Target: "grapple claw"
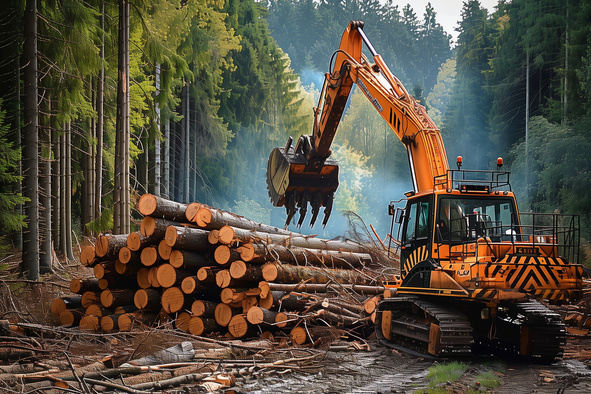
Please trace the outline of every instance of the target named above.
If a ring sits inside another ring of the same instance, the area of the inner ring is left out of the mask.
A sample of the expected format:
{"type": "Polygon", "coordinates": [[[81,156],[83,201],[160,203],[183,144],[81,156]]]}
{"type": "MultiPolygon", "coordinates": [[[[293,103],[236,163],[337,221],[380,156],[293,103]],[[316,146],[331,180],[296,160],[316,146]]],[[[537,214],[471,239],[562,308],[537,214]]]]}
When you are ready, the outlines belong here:
{"type": "Polygon", "coordinates": [[[301,193],[298,207],[299,205],[300,217],[298,223],[298,228],[302,225],[307,212],[308,203],[309,199],[309,194],[307,190],[305,190],[301,193]]]}
{"type": "Polygon", "coordinates": [[[295,191],[290,191],[292,192],[287,193],[285,197],[285,205],[287,216],[285,227],[287,228],[289,224],[294,216],[296,212],[296,200],[295,191]]]}
{"type": "Polygon", "coordinates": [[[324,205],[325,207],[324,212],[323,227],[325,227],[330,217],[332,209],[334,197],[334,193],[329,193],[325,198],[324,205]]]}
{"type": "Polygon", "coordinates": [[[313,197],[311,201],[312,211],[312,217],[310,223],[310,227],[313,227],[318,216],[320,209],[322,205],[322,193],[323,192],[319,191],[315,193],[314,193],[313,197]]]}

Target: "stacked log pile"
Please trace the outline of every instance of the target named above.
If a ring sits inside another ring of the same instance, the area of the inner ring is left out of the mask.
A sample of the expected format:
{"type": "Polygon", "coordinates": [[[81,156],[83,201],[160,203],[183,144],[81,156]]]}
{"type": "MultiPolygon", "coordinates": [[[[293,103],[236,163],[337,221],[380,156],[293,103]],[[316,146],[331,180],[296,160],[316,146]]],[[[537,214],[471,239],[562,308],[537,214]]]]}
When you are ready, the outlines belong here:
{"type": "Polygon", "coordinates": [[[281,330],[295,343],[315,342],[344,328],[362,328],[371,324],[373,311],[385,289],[378,284],[381,279],[375,270],[376,252],[354,242],[321,239],[258,223],[232,213],[197,203],[183,204],[147,194],[140,197],[138,209],[143,216],[139,231],[125,235],[100,235],[95,245],[84,248],[81,255],[81,263],[94,269],[95,279],[72,279],[70,286],[73,296],[64,296],[53,301],[52,310],[59,318],[61,324],[99,331],[129,330],[136,324],[173,323],[175,327],[195,335],[226,334],[234,338],[244,338],[281,330]]]}

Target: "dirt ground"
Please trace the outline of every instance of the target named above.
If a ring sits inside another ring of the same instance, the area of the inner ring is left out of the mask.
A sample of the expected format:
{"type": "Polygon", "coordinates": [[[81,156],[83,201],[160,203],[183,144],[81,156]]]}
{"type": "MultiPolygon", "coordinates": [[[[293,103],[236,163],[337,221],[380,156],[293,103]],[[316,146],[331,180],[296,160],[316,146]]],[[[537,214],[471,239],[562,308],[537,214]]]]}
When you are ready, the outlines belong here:
{"type": "MultiPolygon", "coordinates": [[[[67,353],[75,365],[83,366],[108,356],[120,362],[135,359],[184,340],[192,340],[196,353],[206,348],[219,350],[216,360],[202,359],[203,363],[214,365],[221,371],[232,371],[237,379],[235,385],[216,392],[263,393],[463,393],[479,392],[502,393],[591,393],[591,336],[569,336],[564,359],[554,365],[539,365],[504,359],[488,358],[474,358],[458,360],[467,367],[458,379],[434,385],[428,376],[429,370],[452,361],[424,359],[398,352],[368,340],[366,350],[351,350],[339,343],[328,349],[290,348],[283,342],[265,342],[264,347],[258,343],[235,348],[191,337],[172,329],[160,328],[154,334],[146,332],[106,335],[92,334],[80,335],[67,331],[31,338],[42,348],[31,358],[42,364],[50,359],[61,359],[62,364],[67,353]],[[299,360],[312,356],[309,362],[293,362],[294,368],[269,368],[256,365],[263,361],[294,358],[299,360]],[[484,372],[493,375],[499,385],[495,387],[488,386],[483,380],[484,372]],[[236,367],[236,360],[243,362],[246,367],[236,367]]],[[[0,277],[0,319],[7,319],[41,325],[50,331],[57,322],[48,309],[52,300],[68,292],[69,279],[78,275],[91,274],[91,270],[77,265],[65,266],[39,283],[21,281],[10,275],[10,265],[0,277]]],[[[164,392],[201,392],[203,387],[190,384],[164,392]]],[[[0,378],[0,392],[28,392],[9,385],[0,378]]],[[[10,338],[3,336],[0,340],[0,349],[11,346],[10,338]]],[[[17,361],[0,358],[0,369],[17,361]]],[[[102,392],[117,392],[105,388],[102,392]]]]}

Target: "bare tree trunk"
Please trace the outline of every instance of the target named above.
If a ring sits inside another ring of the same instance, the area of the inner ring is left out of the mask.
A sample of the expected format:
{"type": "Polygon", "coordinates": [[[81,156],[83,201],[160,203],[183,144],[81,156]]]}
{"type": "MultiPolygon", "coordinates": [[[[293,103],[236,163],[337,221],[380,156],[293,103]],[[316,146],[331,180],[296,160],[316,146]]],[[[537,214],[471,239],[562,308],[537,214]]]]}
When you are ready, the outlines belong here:
{"type": "Polygon", "coordinates": [[[40,275],[39,262],[39,227],[38,156],[38,120],[37,97],[37,4],[36,0],[27,0],[24,17],[24,61],[25,65],[24,70],[24,108],[23,153],[22,160],[25,179],[23,186],[23,195],[30,200],[24,205],[24,212],[27,217],[27,228],[23,235],[23,255],[22,268],[30,280],[38,280],[40,275]]]}
{"type": "Polygon", "coordinates": [[[52,138],[54,153],[54,160],[52,164],[52,204],[52,240],[55,242],[54,249],[61,252],[63,249],[61,241],[61,228],[62,224],[61,217],[61,196],[62,192],[61,165],[62,161],[61,154],[61,137],[56,126],[55,121],[53,118],[51,122],[53,131],[52,138]]]}
{"type": "Polygon", "coordinates": [[[170,119],[166,119],[164,126],[164,154],[163,183],[161,189],[161,195],[166,198],[171,198],[170,187],[170,145],[171,147],[170,141],[171,137],[170,132],[170,119]]]}
{"type": "Polygon", "coordinates": [[[115,159],[114,208],[114,228],[113,230],[115,234],[122,234],[130,232],[130,217],[129,196],[130,192],[129,179],[129,67],[129,4],[127,0],[119,0],[119,68],[117,102],[116,151],[115,159]]]}
{"type": "Polygon", "coordinates": [[[184,123],[185,127],[184,134],[185,139],[184,140],[183,148],[185,151],[183,167],[184,198],[183,202],[189,203],[189,194],[190,172],[190,151],[191,153],[190,144],[190,98],[189,85],[187,82],[185,94],[186,95],[185,100],[185,114],[186,122],[184,123]]]}
{"type": "MultiPolygon", "coordinates": [[[[161,186],[161,140],[161,114],[160,107],[158,102],[156,102],[155,106],[155,110],[156,120],[155,118],[156,129],[154,137],[155,154],[154,157],[155,161],[154,170],[154,184],[153,193],[157,195],[162,195],[161,186]]],[[[156,78],[155,82],[156,92],[156,97],[160,92],[160,64],[156,64],[156,78]]]]}
{"type": "Polygon", "coordinates": [[[42,151],[41,158],[40,195],[41,214],[40,221],[40,238],[41,242],[40,249],[40,273],[51,272],[52,243],[51,230],[51,221],[52,217],[51,212],[51,124],[50,116],[51,112],[51,95],[47,94],[46,100],[44,103],[46,115],[44,119],[42,130],[42,151]]]}
{"type": "Polygon", "coordinates": [[[74,257],[72,249],[72,164],[71,141],[72,128],[71,127],[71,121],[69,121],[67,125],[67,130],[65,130],[65,140],[66,160],[65,167],[66,171],[65,184],[65,195],[66,205],[65,220],[66,218],[64,231],[65,233],[65,254],[68,259],[74,260],[74,257]]]}
{"type": "MultiPolygon", "coordinates": [[[[104,116],[104,79],[105,71],[104,67],[105,55],[104,42],[105,38],[103,33],[101,40],[100,56],[103,64],[102,64],[97,83],[96,107],[97,115],[97,121],[96,140],[97,148],[95,169],[96,173],[95,192],[95,200],[94,205],[95,211],[93,216],[95,219],[100,217],[102,210],[102,177],[103,155],[103,148],[104,116]]],[[[103,1],[101,5],[101,28],[104,32],[105,24],[105,2],[103,1]]]]}

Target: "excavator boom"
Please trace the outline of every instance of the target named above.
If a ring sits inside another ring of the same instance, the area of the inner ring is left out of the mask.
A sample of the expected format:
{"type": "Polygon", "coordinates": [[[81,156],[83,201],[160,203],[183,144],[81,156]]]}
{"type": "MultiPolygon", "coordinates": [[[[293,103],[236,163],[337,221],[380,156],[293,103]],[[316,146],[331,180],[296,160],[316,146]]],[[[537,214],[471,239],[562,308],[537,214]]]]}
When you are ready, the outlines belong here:
{"type": "Polygon", "coordinates": [[[382,58],[375,50],[363,30],[363,21],[351,21],[344,31],[339,48],[332,56],[330,72],[326,74],[318,106],[314,108],[314,122],[312,135],[302,135],[294,147],[290,139],[284,148],[275,148],[268,159],[267,180],[271,200],[275,206],[285,206],[287,213],[287,226],[299,207],[300,215],[298,225],[302,224],[310,203],[312,210],[311,226],[315,223],[319,211],[323,206],[325,211],[324,226],[330,215],[335,191],[338,187],[338,164],[330,158],[330,148],[354,83],[358,86],[400,140],[406,146],[415,192],[433,189],[433,178],[444,175],[449,168],[445,151],[439,130],[428,116],[424,107],[415,100],[388,68],[382,58]],[[369,60],[362,52],[363,43],[368,49],[374,61],[369,60]]]}

